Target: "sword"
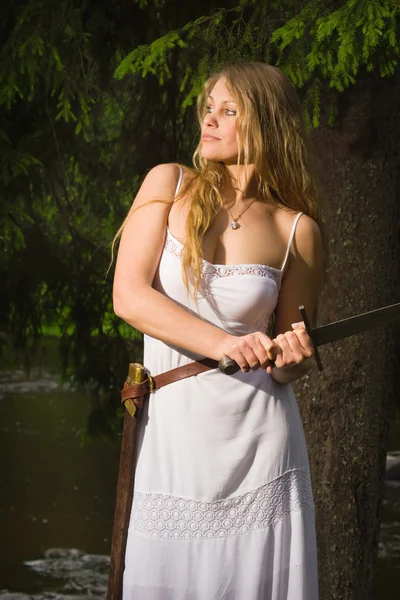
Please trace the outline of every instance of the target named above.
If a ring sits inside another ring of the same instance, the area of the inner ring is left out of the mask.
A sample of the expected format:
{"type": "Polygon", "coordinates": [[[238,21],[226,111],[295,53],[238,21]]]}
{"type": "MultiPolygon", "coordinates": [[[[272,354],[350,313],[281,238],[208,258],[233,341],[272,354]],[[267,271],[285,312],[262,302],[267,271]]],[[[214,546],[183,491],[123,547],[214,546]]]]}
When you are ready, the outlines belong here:
{"type": "MultiPolygon", "coordinates": [[[[303,304],[298,307],[307,332],[312,341],[314,349],[314,355],[319,371],[324,370],[317,347],[351,336],[385,325],[396,319],[400,318],[400,303],[396,303],[385,307],[364,313],[338,321],[312,328],[303,304]]],[[[224,373],[229,375],[237,372],[240,368],[235,361],[225,355],[219,362],[219,369],[224,373]]]]}
{"type": "MultiPolygon", "coordinates": [[[[136,461],[136,449],[137,413],[135,414],[135,405],[128,399],[125,403],[126,408],[121,453],[118,481],[116,506],[113,531],[107,600],[120,600],[122,596],[122,584],[127,534],[132,502],[134,481],[134,468],[136,461]]],[[[399,303],[349,318],[317,327],[312,329],[304,306],[298,306],[307,331],[313,343],[316,362],[320,371],[322,370],[322,365],[317,348],[322,345],[360,333],[376,327],[384,325],[400,317],[400,303],[399,303]]],[[[145,370],[143,366],[137,363],[131,363],[129,367],[129,374],[126,384],[141,383],[145,377],[145,370]]],[[[220,360],[218,365],[221,371],[226,374],[233,374],[239,370],[238,364],[229,357],[225,356],[220,360]]]]}
{"type": "MultiPolygon", "coordinates": [[[[134,470],[137,452],[136,441],[138,426],[138,416],[136,412],[136,407],[130,399],[125,402],[126,409],[124,419],[123,433],[120,458],[116,500],[112,538],[109,575],[107,596],[107,600],[122,600],[123,575],[128,528],[133,497],[134,481],[134,470]]],[[[146,376],[144,366],[138,363],[130,363],[128,377],[125,385],[129,385],[142,382],[146,376]]]]}

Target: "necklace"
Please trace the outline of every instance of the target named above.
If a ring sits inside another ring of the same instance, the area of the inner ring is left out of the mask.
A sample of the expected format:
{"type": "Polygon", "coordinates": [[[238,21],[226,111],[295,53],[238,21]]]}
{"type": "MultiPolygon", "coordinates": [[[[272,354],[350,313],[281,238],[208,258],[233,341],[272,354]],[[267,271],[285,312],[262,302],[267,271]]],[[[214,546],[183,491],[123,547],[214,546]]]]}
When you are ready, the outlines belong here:
{"type": "Polygon", "coordinates": [[[231,210],[229,208],[228,210],[232,218],[232,220],[230,224],[230,226],[232,230],[236,230],[240,228],[240,224],[238,222],[240,218],[244,213],[255,201],[255,199],[250,202],[240,214],[235,218],[232,214],[231,210]]]}

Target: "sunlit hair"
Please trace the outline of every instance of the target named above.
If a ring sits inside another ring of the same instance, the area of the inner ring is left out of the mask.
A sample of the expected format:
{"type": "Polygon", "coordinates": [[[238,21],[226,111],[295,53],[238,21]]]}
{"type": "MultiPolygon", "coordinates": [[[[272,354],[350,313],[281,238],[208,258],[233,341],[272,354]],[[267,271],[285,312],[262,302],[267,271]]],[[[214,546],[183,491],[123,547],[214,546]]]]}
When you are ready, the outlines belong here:
{"type": "MultiPolygon", "coordinates": [[[[277,68],[260,62],[234,64],[226,66],[207,80],[198,99],[197,108],[200,127],[207,112],[208,97],[219,78],[225,78],[225,84],[237,104],[238,160],[238,170],[254,163],[258,186],[258,199],[263,202],[277,204],[309,215],[323,228],[316,186],[311,171],[302,109],[295,90],[288,77],[277,68]]],[[[192,282],[192,296],[196,297],[200,282],[201,272],[202,239],[224,203],[221,192],[225,169],[224,164],[202,158],[200,142],[193,156],[194,169],[183,192],[187,197],[190,204],[187,216],[185,242],[182,258],[183,279],[188,290],[192,282]]]]}
{"type": "MultiPolygon", "coordinates": [[[[277,68],[263,63],[253,62],[227,65],[207,80],[198,98],[197,109],[200,128],[207,112],[208,97],[217,81],[222,77],[237,106],[236,128],[238,133],[238,179],[240,179],[240,169],[254,163],[258,187],[257,199],[268,204],[273,204],[307,214],[315,220],[323,231],[323,225],[316,185],[312,173],[305,126],[301,106],[295,90],[288,77],[277,68]]],[[[187,201],[189,205],[186,222],[185,241],[182,256],[182,272],[185,285],[189,293],[196,299],[201,279],[202,251],[202,239],[225,202],[221,194],[225,176],[225,167],[223,163],[205,159],[201,154],[200,142],[193,156],[194,169],[185,168],[187,176],[178,196],[178,200],[187,201]]],[[[134,208],[134,204],[114,239],[112,250],[134,208]]]]}

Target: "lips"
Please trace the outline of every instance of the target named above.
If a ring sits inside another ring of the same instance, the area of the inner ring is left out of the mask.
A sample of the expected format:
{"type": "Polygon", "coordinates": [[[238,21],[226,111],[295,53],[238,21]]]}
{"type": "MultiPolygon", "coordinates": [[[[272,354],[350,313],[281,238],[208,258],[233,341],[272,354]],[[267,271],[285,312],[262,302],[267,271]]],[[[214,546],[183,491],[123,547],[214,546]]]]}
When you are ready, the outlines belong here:
{"type": "Polygon", "coordinates": [[[201,139],[202,139],[202,141],[208,142],[219,141],[219,138],[213,137],[215,136],[207,135],[203,135],[201,139]]]}

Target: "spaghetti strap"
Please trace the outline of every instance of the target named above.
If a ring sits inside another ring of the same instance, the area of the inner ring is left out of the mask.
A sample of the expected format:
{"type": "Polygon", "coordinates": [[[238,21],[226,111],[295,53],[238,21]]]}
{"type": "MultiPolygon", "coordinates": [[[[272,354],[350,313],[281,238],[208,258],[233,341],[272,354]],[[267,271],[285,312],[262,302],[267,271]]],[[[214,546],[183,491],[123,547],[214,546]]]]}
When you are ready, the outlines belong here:
{"type": "Polygon", "coordinates": [[[179,170],[180,172],[176,188],[175,193],[175,199],[178,194],[180,189],[183,177],[183,171],[182,167],[179,166],[179,170]]]}
{"type": "Polygon", "coordinates": [[[282,273],[285,269],[289,254],[293,239],[298,221],[301,216],[303,213],[301,212],[299,213],[298,213],[294,220],[294,221],[289,239],[286,253],[284,261],[281,269],[282,273]]]}

